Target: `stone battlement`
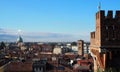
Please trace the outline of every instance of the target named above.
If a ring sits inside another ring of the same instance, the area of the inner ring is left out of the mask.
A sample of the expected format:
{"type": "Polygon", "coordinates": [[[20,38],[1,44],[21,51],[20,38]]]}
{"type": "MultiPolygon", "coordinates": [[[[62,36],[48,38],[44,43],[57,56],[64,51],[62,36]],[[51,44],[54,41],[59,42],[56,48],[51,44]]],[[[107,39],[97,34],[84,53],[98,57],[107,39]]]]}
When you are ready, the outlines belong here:
{"type": "Polygon", "coordinates": [[[115,16],[112,15],[114,15],[112,10],[109,10],[107,13],[107,15],[105,15],[105,11],[104,10],[100,10],[100,11],[96,13],[96,19],[101,17],[106,19],[110,18],[108,19],[116,19],[120,18],[120,10],[118,10],[115,12],[115,16]]]}

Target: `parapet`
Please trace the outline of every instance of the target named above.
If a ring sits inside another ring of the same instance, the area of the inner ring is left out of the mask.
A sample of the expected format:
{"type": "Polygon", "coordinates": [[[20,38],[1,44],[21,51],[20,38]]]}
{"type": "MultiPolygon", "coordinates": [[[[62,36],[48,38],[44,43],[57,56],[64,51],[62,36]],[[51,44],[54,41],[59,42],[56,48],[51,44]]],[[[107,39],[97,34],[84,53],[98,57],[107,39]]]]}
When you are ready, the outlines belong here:
{"type": "Polygon", "coordinates": [[[115,18],[120,18],[120,10],[118,11],[117,9],[115,16],[115,18]]]}
{"type": "Polygon", "coordinates": [[[91,32],[91,38],[95,38],[95,32],[91,32]]]}
{"type": "Polygon", "coordinates": [[[112,20],[113,16],[113,11],[111,10],[109,10],[107,14],[106,18],[111,18],[112,20]]]}
{"type": "Polygon", "coordinates": [[[112,17],[116,17],[114,18],[116,19],[120,18],[120,10],[118,10],[115,12],[115,16],[112,15],[114,15],[112,10],[108,10],[107,15],[106,17],[105,12],[104,10],[100,10],[100,11],[96,13],[96,19],[101,18],[102,19],[106,18],[104,19],[115,19],[112,17]]]}

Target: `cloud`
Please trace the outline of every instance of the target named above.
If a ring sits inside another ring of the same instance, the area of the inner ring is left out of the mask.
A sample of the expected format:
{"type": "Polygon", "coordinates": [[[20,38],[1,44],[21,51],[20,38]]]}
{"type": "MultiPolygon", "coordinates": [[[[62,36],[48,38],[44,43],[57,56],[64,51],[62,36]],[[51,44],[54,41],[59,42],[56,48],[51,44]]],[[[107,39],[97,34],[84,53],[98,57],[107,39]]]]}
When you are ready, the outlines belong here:
{"type": "MultiPolygon", "coordinates": [[[[58,33],[44,32],[23,32],[20,34],[25,42],[29,42],[27,41],[34,42],[63,42],[76,41],[80,39],[82,39],[86,41],[89,41],[89,36],[87,35],[82,35],[68,34],[58,33]]],[[[4,29],[0,29],[0,41],[8,41],[12,42],[10,41],[15,42],[16,41],[18,36],[17,31],[18,30],[4,29]]]]}

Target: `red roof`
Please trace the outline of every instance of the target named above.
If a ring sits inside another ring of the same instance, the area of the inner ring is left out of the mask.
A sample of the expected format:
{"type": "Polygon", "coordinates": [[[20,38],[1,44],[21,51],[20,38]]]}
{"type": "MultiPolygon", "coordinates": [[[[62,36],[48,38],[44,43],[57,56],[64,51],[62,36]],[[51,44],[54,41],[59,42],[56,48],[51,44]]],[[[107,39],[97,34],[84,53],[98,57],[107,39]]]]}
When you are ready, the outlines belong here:
{"type": "Polygon", "coordinates": [[[21,62],[11,62],[7,67],[5,71],[8,72],[15,72],[20,71],[18,72],[22,71],[20,72],[24,71],[27,71],[32,72],[32,62],[23,62],[25,63],[21,62]]]}

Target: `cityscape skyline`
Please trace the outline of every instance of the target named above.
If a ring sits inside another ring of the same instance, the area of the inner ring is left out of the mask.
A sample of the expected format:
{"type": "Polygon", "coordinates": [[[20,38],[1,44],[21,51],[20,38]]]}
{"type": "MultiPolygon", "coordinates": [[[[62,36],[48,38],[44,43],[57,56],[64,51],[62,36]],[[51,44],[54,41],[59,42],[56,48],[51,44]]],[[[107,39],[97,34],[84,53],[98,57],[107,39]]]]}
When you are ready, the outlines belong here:
{"type": "Polygon", "coordinates": [[[11,40],[15,41],[17,36],[19,36],[16,34],[19,29],[23,30],[22,31],[21,34],[23,37],[24,41],[53,41],[51,42],[58,41],[75,41],[79,39],[82,39],[86,41],[89,41],[90,37],[89,38],[89,33],[94,30],[95,25],[94,27],[95,22],[94,17],[95,19],[95,14],[98,10],[97,6],[99,5],[99,2],[101,2],[101,9],[106,10],[111,10],[115,11],[116,10],[120,10],[119,6],[117,5],[120,5],[120,1],[114,1],[112,0],[108,2],[107,0],[95,0],[94,2],[82,0],[74,0],[76,1],[70,0],[46,0],[48,1],[40,0],[33,1],[31,0],[14,0],[8,1],[10,0],[3,0],[5,1],[0,1],[0,10],[1,8],[0,15],[0,31],[1,41],[11,41],[11,40]]]}

